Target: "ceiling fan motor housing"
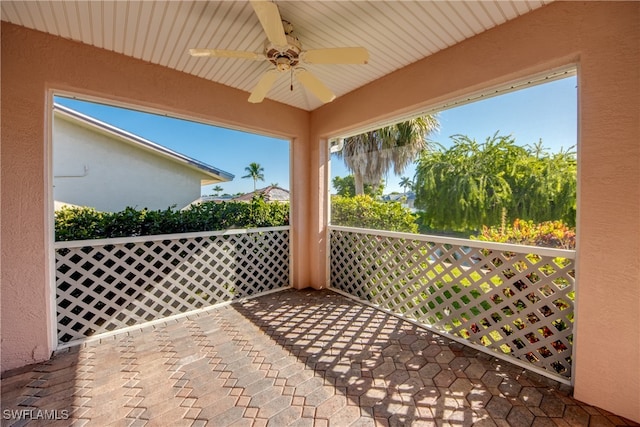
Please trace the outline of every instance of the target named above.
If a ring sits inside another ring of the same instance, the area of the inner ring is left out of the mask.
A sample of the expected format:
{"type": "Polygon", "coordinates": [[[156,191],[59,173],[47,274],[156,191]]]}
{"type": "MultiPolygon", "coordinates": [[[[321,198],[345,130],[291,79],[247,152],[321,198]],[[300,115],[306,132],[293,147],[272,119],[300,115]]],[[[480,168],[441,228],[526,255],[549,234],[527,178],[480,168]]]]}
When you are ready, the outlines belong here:
{"type": "Polygon", "coordinates": [[[286,46],[278,46],[272,43],[268,39],[265,43],[265,57],[273,64],[274,64],[279,71],[287,71],[298,64],[300,60],[299,57],[302,47],[300,41],[294,36],[290,34],[286,34],[287,44],[286,46]]]}

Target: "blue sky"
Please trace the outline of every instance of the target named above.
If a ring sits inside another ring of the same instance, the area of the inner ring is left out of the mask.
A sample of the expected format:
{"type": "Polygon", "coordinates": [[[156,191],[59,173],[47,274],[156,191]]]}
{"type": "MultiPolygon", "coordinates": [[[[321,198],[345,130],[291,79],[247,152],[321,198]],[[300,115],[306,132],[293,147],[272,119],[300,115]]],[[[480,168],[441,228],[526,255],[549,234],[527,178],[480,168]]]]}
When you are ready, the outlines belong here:
{"type": "MultiPolygon", "coordinates": [[[[57,97],[56,102],[189,156],[234,174],[235,180],[219,185],[229,194],[253,191],[253,180],[240,178],[247,173],[244,169],[250,162],[258,162],[264,169],[265,182],[258,182],[258,188],[275,183],[284,188],[289,188],[289,141],[282,140],[186,121],[70,99],[57,97]]],[[[519,145],[533,144],[542,139],[543,145],[554,152],[577,145],[577,80],[575,76],[536,86],[444,111],[439,113],[440,131],[428,138],[445,146],[450,145],[450,135],[462,134],[481,142],[498,131],[500,135],[513,135],[519,145]]],[[[340,159],[332,161],[332,177],[349,175],[340,159]]],[[[403,191],[399,186],[400,177],[389,175],[385,192],[403,191]]],[[[403,175],[412,178],[415,170],[410,166],[403,175]]],[[[203,194],[211,194],[211,186],[203,187],[203,194]]]]}

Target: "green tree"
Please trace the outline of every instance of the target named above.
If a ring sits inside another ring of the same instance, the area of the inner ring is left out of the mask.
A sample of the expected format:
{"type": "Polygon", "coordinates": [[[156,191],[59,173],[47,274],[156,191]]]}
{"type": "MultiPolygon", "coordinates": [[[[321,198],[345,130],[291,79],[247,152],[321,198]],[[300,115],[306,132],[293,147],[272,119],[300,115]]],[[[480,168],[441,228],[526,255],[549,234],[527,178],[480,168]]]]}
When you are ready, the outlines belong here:
{"type": "Polygon", "coordinates": [[[408,165],[414,161],[420,153],[428,147],[427,136],[439,128],[439,123],[435,115],[426,115],[414,119],[344,139],[342,150],[335,154],[343,159],[348,170],[353,173],[355,181],[355,193],[359,195],[364,194],[364,184],[377,185],[381,180],[392,168],[396,175],[402,174],[408,165]]]}
{"type": "Polygon", "coordinates": [[[576,210],[577,175],[577,165],[576,154],[572,149],[560,151],[556,153],[549,153],[540,143],[527,147],[530,156],[520,159],[522,163],[518,165],[521,173],[514,177],[514,181],[512,185],[513,201],[509,216],[511,219],[520,218],[531,220],[538,222],[556,220],[561,220],[571,226],[575,226],[576,210]]]}
{"type": "Polygon", "coordinates": [[[407,189],[412,189],[413,187],[413,183],[410,178],[406,177],[402,177],[400,183],[399,182],[400,187],[402,187],[404,191],[404,196],[406,199],[407,189]]]}
{"type": "Polygon", "coordinates": [[[415,180],[416,206],[424,211],[423,220],[426,227],[433,229],[459,231],[478,231],[484,226],[497,226],[507,218],[511,220],[518,218],[539,222],[553,220],[561,220],[570,225],[575,224],[576,156],[569,151],[551,155],[539,144],[533,147],[518,147],[511,136],[500,136],[496,134],[481,143],[462,135],[453,135],[453,145],[447,149],[441,146],[436,150],[422,153],[418,161],[415,180]]]}
{"type": "Polygon", "coordinates": [[[261,164],[253,162],[248,165],[250,166],[245,167],[245,171],[247,172],[247,175],[241,177],[244,178],[249,178],[253,179],[254,183],[254,191],[256,191],[256,184],[258,180],[264,181],[264,168],[259,165],[261,164]]]}
{"type": "MultiPolygon", "coordinates": [[[[355,180],[353,175],[349,175],[345,177],[341,177],[337,176],[332,179],[332,184],[339,196],[347,197],[351,197],[355,196],[355,180]]],[[[384,183],[382,180],[378,185],[364,184],[364,194],[376,198],[382,197],[382,192],[384,188],[384,183]]]]}

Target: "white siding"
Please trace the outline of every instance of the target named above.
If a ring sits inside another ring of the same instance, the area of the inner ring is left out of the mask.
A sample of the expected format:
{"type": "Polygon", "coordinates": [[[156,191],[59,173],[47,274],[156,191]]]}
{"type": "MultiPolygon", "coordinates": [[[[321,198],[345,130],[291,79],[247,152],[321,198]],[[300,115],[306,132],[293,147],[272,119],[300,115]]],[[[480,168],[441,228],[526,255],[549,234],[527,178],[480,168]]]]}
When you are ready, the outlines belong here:
{"type": "Polygon", "coordinates": [[[58,202],[76,205],[93,207],[101,211],[116,212],[128,206],[138,208],[165,209],[174,204],[179,209],[200,197],[202,175],[193,170],[159,156],[151,151],[144,149],[55,115],[53,133],[53,143],[54,199],[58,202]]]}

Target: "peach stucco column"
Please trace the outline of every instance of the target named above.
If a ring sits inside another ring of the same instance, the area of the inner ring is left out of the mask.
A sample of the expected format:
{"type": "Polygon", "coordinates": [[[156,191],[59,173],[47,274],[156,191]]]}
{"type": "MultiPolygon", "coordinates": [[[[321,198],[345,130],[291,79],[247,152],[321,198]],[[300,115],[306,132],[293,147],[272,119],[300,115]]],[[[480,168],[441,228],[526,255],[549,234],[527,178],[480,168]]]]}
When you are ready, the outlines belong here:
{"type": "Polygon", "coordinates": [[[328,286],[327,268],[328,264],[327,251],[326,221],[328,188],[327,141],[317,136],[312,136],[308,141],[307,145],[292,143],[292,166],[291,199],[292,213],[291,220],[293,249],[292,254],[292,285],[299,289],[310,287],[320,289],[328,286]]]}
{"type": "MultiPolygon", "coordinates": [[[[18,64],[10,60],[11,47],[5,45],[4,30],[2,35],[1,148],[1,249],[2,259],[1,282],[2,370],[48,359],[54,346],[52,335],[53,329],[51,303],[53,296],[49,274],[48,248],[49,224],[47,216],[47,178],[48,168],[45,142],[45,91],[43,85],[28,85],[12,84],[12,75],[22,73],[18,64]]],[[[43,77],[39,70],[33,70],[40,75],[38,79],[42,82],[43,77]]]]}

